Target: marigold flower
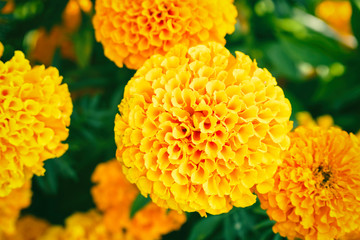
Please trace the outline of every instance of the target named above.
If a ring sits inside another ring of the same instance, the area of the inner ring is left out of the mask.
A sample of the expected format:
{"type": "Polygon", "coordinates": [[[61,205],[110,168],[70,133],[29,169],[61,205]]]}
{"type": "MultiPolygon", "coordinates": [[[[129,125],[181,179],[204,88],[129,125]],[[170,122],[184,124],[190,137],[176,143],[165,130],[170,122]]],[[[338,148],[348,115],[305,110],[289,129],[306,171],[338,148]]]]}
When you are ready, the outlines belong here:
{"type": "Polygon", "coordinates": [[[353,135],[338,128],[325,129],[318,127],[298,127],[294,132],[290,133],[291,145],[288,151],[283,152],[283,162],[278,169],[274,177],[275,183],[274,188],[267,194],[258,193],[262,208],[266,209],[270,218],[277,221],[272,230],[289,239],[301,238],[306,240],[327,239],[343,239],[344,235],[359,230],[360,214],[360,140],[353,135]]]}
{"type": "Polygon", "coordinates": [[[28,207],[31,202],[32,191],[31,193],[31,181],[29,180],[20,188],[13,190],[9,195],[4,197],[0,197],[0,240],[3,235],[13,234],[15,230],[15,225],[18,218],[22,209],[28,207]]]}
{"type": "Polygon", "coordinates": [[[129,220],[131,206],[133,202],[138,194],[138,189],[126,179],[121,170],[121,165],[116,159],[108,162],[100,164],[97,166],[92,176],[92,181],[97,184],[91,189],[91,191],[94,201],[98,209],[104,212],[104,220],[110,230],[115,231],[121,227],[128,224],[129,220]]]}
{"type": "Polygon", "coordinates": [[[67,150],[68,145],[61,143],[68,137],[68,129],[66,128],[70,123],[70,116],[72,112],[72,104],[69,91],[66,84],[61,84],[62,78],[56,68],[46,68],[43,66],[36,66],[32,68],[22,52],[16,51],[14,57],[9,61],[4,63],[0,61],[0,156],[1,163],[0,174],[0,196],[5,196],[9,194],[11,190],[21,187],[27,179],[31,178],[33,174],[41,175],[46,171],[43,167],[43,161],[60,156],[67,150]]]}
{"type": "Polygon", "coordinates": [[[172,211],[167,212],[167,210],[159,207],[152,203],[147,204],[144,208],[138,211],[132,219],[130,219],[130,211],[132,204],[139,192],[135,185],[131,184],[125,177],[122,172],[120,162],[114,159],[108,162],[100,164],[97,166],[93,174],[92,179],[97,185],[92,188],[92,195],[97,206],[104,214],[104,222],[107,228],[112,232],[117,232],[126,229],[126,235],[132,239],[160,239],[162,235],[178,229],[186,220],[185,215],[172,211]]]}
{"type": "Polygon", "coordinates": [[[350,1],[325,0],[318,5],[315,12],[318,17],[322,19],[326,22],[339,33],[343,35],[352,35],[352,33],[350,21],[352,13],[352,10],[351,6],[350,1]]]}
{"type": "Polygon", "coordinates": [[[76,57],[73,44],[71,40],[70,36],[64,28],[63,26],[54,26],[48,33],[43,27],[37,30],[33,40],[34,43],[30,53],[30,58],[32,61],[36,61],[46,65],[47,66],[51,65],[54,55],[57,49],[60,49],[60,53],[63,58],[68,59],[74,61],[76,57]]]}
{"type": "Polygon", "coordinates": [[[212,42],[204,45],[188,48],[183,45],[177,45],[164,56],[156,55],[147,60],[125,87],[124,97],[119,107],[120,114],[115,118],[115,141],[118,147],[116,156],[124,165],[123,170],[127,178],[137,185],[143,195],[150,195],[153,201],[160,206],[177,210],[196,211],[205,216],[206,212],[213,214],[228,212],[233,206],[244,207],[252,205],[257,198],[251,191],[255,187],[262,193],[268,192],[272,187],[274,174],[279,163],[280,152],[288,148],[289,142],[287,135],[293,125],[289,121],[291,107],[281,88],[276,85],[276,81],[266,69],[257,68],[257,63],[241,52],[236,52],[236,58],[232,56],[228,50],[220,44],[212,42]]]}
{"type": "Polygon", "coordinates": [[[95,6],[96,13],[93,20],[93,24],[95,29],[95,34],[97,41],[101,42],[104,48],[105,55],[118,66],[122,67],[124,63],[128,68],[137,69],[141,66],[146,59],[155,54],[165,54],[170,48],[179,43],[190,46],[211,41],[215,41],[225,44],[225,35],[233,32],[235,27],[237,12],[232,0],[217,0],[213,1],[203,0],[196,1],[186,0],[179,0],[169,1],[161,0],[157,1],[151,0],[136,0],[132,1],[120,0],[97,0],[95,6]]]}
{"type": "Polygon", "coordinates": [[[3,238],[0,237],[0,239],[5,240],[36,240],[40,238],[50,226],[48,222],[44,220],[40,219],[37,218],[33,216],[28,215],[23,217],[22,217],[17,221],[16,225],[16,229],[14,233],[12,234],[3,236],[3,238]]]}
{"type": "Polygon", "coordinates": [[[65,223],[65,227],[55,226],[48,229],[45,233],[39,240],[123,240],[123,233],[121,232],[115,234],[108,232],[103,222],[102,215],[95,210],[92,210],[86,213],[76,213],[66,219],[65,223]]]}
{"type": "Polygon", "coordinates": [[[137,212],[126,230],[127,231],[126,235],[132,239],[143,240],[154,240],[161,239],[161,235],[164,235],[175,230],[179,230],[181,226],[186,220],[185,214],[179,214],[178,212],[174,211],[167,212],[167,209],[160,207],[153,203],[148,203],[144,208],[137,212]]]}

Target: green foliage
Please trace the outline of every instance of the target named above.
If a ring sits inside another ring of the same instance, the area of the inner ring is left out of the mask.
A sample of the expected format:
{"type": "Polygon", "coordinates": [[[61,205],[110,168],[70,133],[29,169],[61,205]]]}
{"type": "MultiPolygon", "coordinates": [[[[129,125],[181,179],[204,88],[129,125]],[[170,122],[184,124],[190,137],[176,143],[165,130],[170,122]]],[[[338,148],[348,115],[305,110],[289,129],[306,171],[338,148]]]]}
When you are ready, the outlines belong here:
{"type": "MultiPolygon", "coordinates": [[[[343,37],[315,15],[315,9],[320,0],[235,0],[239,14],[235,32],[227,38],[227,47],[231,52],[242,51],[256,59],[260,67],[265,67],[274,75],[292,104],[293,114],[300,111],[308,111],[315,117],[328,113],[335,119],[335,123],[347,131],[356,132],[360,127],[360,80],[359,76],[360,56],[360,0],[351,0],[352,14],[351,22],[354,35],[353,40],[357,39],[353,45],[346,42],[343,37]]],[[[71,91],[74,107],[68,141],[69,149],[65,155],[58,159],[45,161],[46,175],[34,178],[32,206],[24,212],[42,217],[56,224],[62,224],[65,218],[76,211],[86,211],[94,206],[90,193],[91,186],[91,175],[96,165],[115,157],[116,147],[114,141],[114,118],[118,111],[117,107],[123,97],[124,87],[135,71],[124,68],[120,69],[104,56],[102,45],[96,42],[91,22],[91,14],[82,13],[82,23],[79,29],[71,35],[76,57],[75,61],[63,58],[59,47],[55,53],[51,64],[57,67],[71,91]]],[[[273,233],[272,228],[273,223],[257,203],[253,206],[244,209],[236,208],[226,214],[202,218],[196,213],[187,214],[187,221],[180,230],[169,234],[163,239],[188,239],[192,240],[217,239],[233,240],[240,239],[278,240],[284,238],[273,233]]],[[[64,0],[16,0],[13,13],[0,15],[0,40],[5,46],[3,61],[12,57],[14,50],[19,49],[30,55],[31,35],[36,29],[43,28],[49,31],[53,27],[62,23],[61,15],[68,1],[64,0]]],[[[132,206],[131,217],[151,200],[139,194],[132,206]]],[[[5,6],[5,1],[0,1],[0,10],[5,6]]]]}
{"type": "Polygon", "coordinates": [[[138,195],[132,204],[131,210],[130,213],[130,218],[133,218],[136,213],[137,212],[146,206],[151,201],[150,197],[144,197],[143,195],[139,194],[138,195]]]}

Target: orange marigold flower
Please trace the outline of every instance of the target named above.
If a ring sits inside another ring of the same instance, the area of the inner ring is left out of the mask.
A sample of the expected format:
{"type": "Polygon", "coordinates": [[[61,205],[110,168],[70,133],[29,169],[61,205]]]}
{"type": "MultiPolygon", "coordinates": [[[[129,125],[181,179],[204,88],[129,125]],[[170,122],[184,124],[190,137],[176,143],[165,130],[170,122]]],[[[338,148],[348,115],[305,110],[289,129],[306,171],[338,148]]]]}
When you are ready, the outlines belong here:
{"type": "Polygon", "coordinates": [[[55,26],[48,32],[43,28],[38,29],[35,35],[33,40],[34,44],[31,50],[30,55],[30,60],[39,62],[48,66],[51,65],[55,52],[59,48],[62,57],[74,61],[76,57],[73,44],[71,40],[70,36],[64,28],[63,26],[55,26]]]}
{"type": "Polygon", "coordinates": [[[9,61],[4,63],[0,60],[0,157],[1,161],[0,176],[0,196],[5,196],[9,194],[11,190],[22,186],[34,174],[41,175],[46,171],[43,167],[43,162],[48,159],[61,156],[67,149],[69,145],[61,143],[68,137],[68,131],[67,127],[70,123],[70,116],[72,112],[72,104],[69,91],[66,84],[61,84],[62,80],[57,69],[52,67],[36,66],[32,68],[22,52],[16,51],[14,57],[9,61]]]}
{"type": "Polygon", "coordinates": [[[178,229],[186,220],[185,214],[180,214],[174,211],[167,212],[166,209],[158,207],[154,203],[150,203],[142,209],[136,213],[133,219],[130,219],[130,211],[132,204],[139,192],[135,185],[131,184],[125,177],[122,172],[121,165],[117,160],[111,160],[111,161],[104,163],[98,165],[93,174],[92,179],[97,185],[92,188],[92,195],[97,206],[104,214],[104,221],[107,228],[112,232],[122,231],[122,229],[126,229],[126,235],[132,239],[160,239],[162,235],[178,229]]]}
{"type": "Polygon", "coordinates": [[[267,194],[258,193],[262,208],[266,209],[270,218],[277,221],[272,230],[289,239],[301,238],[306,240],[329,239],[341,239],[346,234],[359,230],[360,214],[360,140],[353,135],[338,128],[325,129],[318,127],[298,127],[294,132],[290,133],[291,145],[288,151],[284,152],[282,156],[283,162],[278,169],[274,177],[275,183],[274,188],[267,194]]]}
{"type": "Polygon", "coordinates": [[[318,17],[322,19],[326,22],[339,33],[345,35],[351,35],[352,33],[350,21],[352,13],[352,9],[351,6],[350,1],[325,0],[318,5],[315,12],[318,17]]]}
{"type": "Polygon", "coordinates": [[[311,127],[318,126],[324,129],[327,129],[334,126],[334,122],[333,118],[329,115],[324,115],[317,118],[316,121],[314,120],[309,112],[300,112],[296,113],[296,119],[298,123],[300,126],[311,127]]]}
{"type": "Polygon", "coordinates": [[[152,0],[135,0],[131,1],[123,0],[97,0],[95,6],[96,13],[93,20],[96,39],[103,44],[105,55],[111,60],[115,62],[117,66],[122,67],[124,63],[128,68],[137,69],[141,66],[146,59],[155,54],[165,54],[170,48],[179,43],[190,46],[211,41],[215,41],[225,44],[225,35],[233,32],[235,27],[237,12],[232,0],[216,0],[212,1],[204,0],[195,1],[189,0],[176,0],[170,1],[160,0],[156,1],[152,0]]]}
{"type": "Polygon", "coordinates": [[[15,225],[18,218],[22,209],[28,207],[31,202],[32,191],[31,193],[31,181],[29,180],[20,188],[13,190],[9,195],[4,197],[0,197],[0,238],[1,240],[3,235],[12,234],[15,232],[15,225]]]}
{"type": "Polygon", "coordinates": [[[81,11],[88,13],[92,10],[92,2],[89,0],[69,0],[62,15],[62,19],[63,21],[61,25],[54,26],[49,32],[43,28],[38,29],[33,36],[31,50],[31,60],[40,62],[46,65],[50,65],[53,59],[55,53],[57,49],[59,49],[62,57],[70,60],[75,61],[76,57],[73,42],[71,37],[79,28],[82,22],[82,16],[81,11]]]}
{"type": "MultiPolygon", "coordinates": [[[[186,220],[185,214],[180,214],[176,211],[172,211],[168,212],[168,210],[164,208],[161,208],[153,203],[149,203],[142,209],[136,213],[134,217],[131,221],[127,229],[127,236],[130,236],[131,239],[142,240],[154,240],[161,239],[161,236],[173,231],[178,230],[181,226],[186,220]]],[[[112,220],[115,221],[115,219],[112,220]]]]}
{"type": "Polygon", "coordinates": [[[246,55],[240,52],[236,52],[236,58],[221,44],[214,42],[189,48],[183,45],[177,45],[164,56],[156,55],[147,60],[125,87],[124,97],[119,107],[120,114],[115,118],[115,140],[118,148],[116,156],[124,165],[123,170],[127,178],[137,185],[143,195],[150,195],[153,201],[163,207],[187,211],[199,211],[203,216],[207,213],[216,214],[227,212],[234,206],[243,207],[252,205],[257,197],[251,192],[255,187],[262,193],[268,192],[272,187],[274,174],[279,163],[280,152],[288,148],[289,142],[287,135],[293,125],[289,121],[291,110],[290,102],[284,97],[282,89],[276,85],[276,80],[266,69],[262,69],[246,55]]]}
{"type": "Polygon", "coordinates": [[[95,210],[91,210],[86,213],[76,213],[66,219],[65,223],[65,227],[55,226],[48,229],[45,233],[39,240],[121,240],[125,239],[123,233],[119,231],[118,233],[114,234],[108,231],[103,223],[103,219],[101,214],[95,210]]]}
{"type": "Polygon", "coordinates": [[[33,216],[28,215],[19,219],[16,224],[16,229],[14,233],[9,235],[5,235],[2,239],[0,236],[0,239],[5,240],[36,240],[40,238],[50,226],[49,223],[44,220],[40,219],[37,218],[33,216]]]}
{"type": "Polygon", "coordinates": [[[92,8],[92,4],[91,0],[69,0],[69,1],[62,15],[63,23],[64,26],[67,32],[73,32],[77,31],[81,24],[82,20],[81,10],[82,11],[86,12],[84,13],[88,13],[90,12],[92,8]]]}
{"type": "Polygon", "coordinates": [[[99,164],[96,168],[92,176],[92,181],[97,184],[91,190],[94,201],[98,209],[104,212],[104,220],[110,230],[115,231],[129,222],[130,209],[133,202],[138,194],[138,190],[135,185],[131,184],[122,173],[121,165],[118,161],[114,160],[105,163],[99,164]]]}

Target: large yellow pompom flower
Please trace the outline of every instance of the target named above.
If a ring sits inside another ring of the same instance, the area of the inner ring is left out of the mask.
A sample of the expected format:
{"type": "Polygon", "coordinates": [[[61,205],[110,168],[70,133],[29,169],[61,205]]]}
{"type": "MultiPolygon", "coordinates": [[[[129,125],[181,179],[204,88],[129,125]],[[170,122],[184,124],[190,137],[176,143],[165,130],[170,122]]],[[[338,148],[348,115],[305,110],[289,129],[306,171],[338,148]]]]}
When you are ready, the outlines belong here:
{"type": "Polygon", "coordinates": [[[243,207],[252,205],[257,197],[251,192],[255,186],[262,193],[268,192],[272,187],[274,174],[280,161],[280,152],[287,149],[289,145],[287,134],[293,125],[289,121],[291,107],[282,90],[268,71],[260,68],[247,56],[240,52],[236,52],[236,58],[222,45],[214,42],[189,48],[183,45],[176,45],[166,56],[156,55],[147,60],[125,87],[124,97],[119,107],[120,114],[115,118],[115,140],[118,148],[116,156],[124,165],[123,170],[127,178],[137,185],[143,195],[150,195],[153,201],[163,207],[168,207],[176,210],[197,211],[203,215],[207,213],[216,214],[227,212],[234,206],[243,207]]]}
{"type": "Polygon", "coordinates": [[[108,230],[114,233],[125,230],[127,236],[131,239],[146,239],[150,240],[160,239],[162,235],[166,234],[172,231],[179,229],[186,220],[185,214],[180,214],[175,211],[168,211],[152,203],[147,204],[144,208],[138,211],[132,219],[130,219],[130,210],[135,199],[139,192],[135,185],[131,184],[125,177],[121,169],[121,164],[117,160],[113,160],[98,165],[93,173],[92,180],[97,184],[92,189],[92,193],[96,206],[104,213],[104,222],[108,230]]]}
{"type": "Polygon", "coordinates": [[[29,206],[31,202],[31,198],[32,194],[31,189],[31,181],[29,180],[20,188],[13,190],[9,195],[4,197],[0,197],[0,240],[4,236],[14,234],[16,228],[15,225],[18,219],[21,210],[29,206]]]}
{"type": "Polygon", "coordinates": [[[262,206],[267,212],[271,219],[277,221],[272,230],[289,239],[298,238],[308,240],[343,239],[344,235],[360,230],[359,226],[360,218],[360,140],[354,135],[337,128],[326,129],[318,127],[300,127],[290,134],[291,144],[289,150],[283,153],[283,162],[275,174],[275,186],[268,194],[258,194],[262,206]]]}
{"type": "Polygon", "coordinates": [[[237,12],[232,0],[200,0],[196,1],[188,0],[135,0],[131,1],[123,0],[97,0],[95,7],[96,12],[93,22],[95,30],[96,39],[103,44],[105,55],[120,67],[124,64],[129,68],[138,69],[146,59],[155,54],[163,54],[176,44],[181,43],[187,46],[192,46],[210,41],[215,41],[225,44],[225,35],[233,32],[235,27],[237,12]]]}
{"type": "Polygon", "coordinates": [[[66,84],[61,84],[62,78],[56,68],[46,68],[43,66],[37,66],[32,68],[22,52],[16,51],[14,57],[9,61],[4,63],[0,60],[0,160],[1,164],[0,173],[0,197],[8,195],[12,190],[21,187],[34,173],[40,175],[44,173],[43,162],[48,159],[61,156],[67,150],[68,146],[62,143],[68,136],[68,129],[66,128],[70,123],[70,116],[72,112],[72,104],[69,91],[66,84]]]}

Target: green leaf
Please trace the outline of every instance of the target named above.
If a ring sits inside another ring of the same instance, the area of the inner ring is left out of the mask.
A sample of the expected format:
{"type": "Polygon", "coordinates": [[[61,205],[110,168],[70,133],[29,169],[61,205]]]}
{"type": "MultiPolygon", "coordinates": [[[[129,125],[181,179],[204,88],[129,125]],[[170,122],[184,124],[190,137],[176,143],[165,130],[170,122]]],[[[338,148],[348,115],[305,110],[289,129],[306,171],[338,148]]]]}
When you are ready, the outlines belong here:
{"type": "Polygon", "coordinates": [[[293,58],[291,58],[282,45],[278,43],[272,43],[265,46],[265,51],[266,55],[269,59],[275,68],[271,71],[275,76],[277,75],[290,78],[292,80],[296,80],[300,79],[301,75],[301,74],[297,67],[293,58]]]}
{"type": "Polygon", "coordinates": [[[195,225],[192,229],[190,235],[189,240],[203,240],[212,235],[212,234],[221,223],[225,216],[221,215],[216,215],[218,216],[209,216],[206,218],[202,219],[198,222],[195,225]]]}
{"type": "Polygon", "coordinates": [[[231,240],[236,239],[236,233],[234,223],[231,218],[231,215],[229,214],[228,213],[224,220],[224,234],[225,240],[231,240]]]}
{"type": "Polygon", "coordinates": [[[74,35],[75,54],[76,52],[77,61],[78,65],[83,68],[89,65],[90,60],[92,52],[94,39],[92,30],[90,29],[82,29],[74,35]]]}
{"type": "Polygon", "coordinates": [[[358,47],[359,49],[360,41],[360,0],[351,0],[352,11],[352,15],[351,20],[352,30],[354,35],[357,39],[358,43],[358,47]]]}
{"type": "Polygon", "coordinates": [[[132,205],[130,213],[130,218],[133,218],[136,213],[143,208],[151,201],[150,197],[145,198],[142,194],[138,194],[137,198],[135,200],[132,205]]]}
{"type": "Polygon", "coordinates": [[[2,9],[6,4],[8,2],[4,1],[0,1],[0,10],[2,10],[2,9]]]}

